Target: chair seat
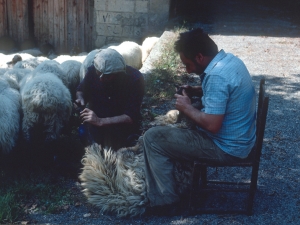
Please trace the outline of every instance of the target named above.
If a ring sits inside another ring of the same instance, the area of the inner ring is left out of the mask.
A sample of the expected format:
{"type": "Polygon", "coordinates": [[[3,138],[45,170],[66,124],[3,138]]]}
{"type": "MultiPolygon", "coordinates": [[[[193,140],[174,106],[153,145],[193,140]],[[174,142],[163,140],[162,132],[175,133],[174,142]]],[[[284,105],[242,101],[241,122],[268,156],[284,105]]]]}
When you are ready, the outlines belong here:
{"type": "Polygon", "coordinates": [[[206,159],[206,161],[202,161],[196,160],[194,161],[194,165],[199,165],[213,167],[215,166],[220,167],[229,167],[242,166],[240,167],[246,166],[244,167],[252,166],[254,162],[254,150],[255,152],[254,148],[250,153],[247,158],[242,159],[242,158],[235,162],[220,162],[213,159],[206,159]]]}

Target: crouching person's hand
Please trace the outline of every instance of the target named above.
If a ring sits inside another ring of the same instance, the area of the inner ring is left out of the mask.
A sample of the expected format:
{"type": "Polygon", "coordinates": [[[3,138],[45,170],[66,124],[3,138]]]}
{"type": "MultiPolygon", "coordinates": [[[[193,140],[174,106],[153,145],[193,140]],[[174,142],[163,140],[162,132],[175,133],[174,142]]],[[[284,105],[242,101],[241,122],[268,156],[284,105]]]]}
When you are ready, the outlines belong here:
{"type": "Polygon", "coordinates": [[[81,113],[80,111],[80,116],[82,123],[89,123],[93,125],[100,126],[101,126],[101,119],[97,117],[97,115],[91,110],[87,108],[85,108],[81,113]]]}

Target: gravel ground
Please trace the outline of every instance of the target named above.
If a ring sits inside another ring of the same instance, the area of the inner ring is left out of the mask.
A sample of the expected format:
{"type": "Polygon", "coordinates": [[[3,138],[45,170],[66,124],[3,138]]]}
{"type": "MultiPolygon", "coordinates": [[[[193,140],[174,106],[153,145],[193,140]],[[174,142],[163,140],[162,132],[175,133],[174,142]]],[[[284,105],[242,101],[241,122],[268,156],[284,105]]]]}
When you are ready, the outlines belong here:
{"type": "MultiPolygon", "coordinates": [[[[45,215],[41,214],[31,214],[29,219],[30,223],[47,224],[170,224],[294,224],[300,224],[300,166],[300,116],[297,112],[300,107],[300,28],[297,19],[290,13],[264,6],[254,5],[250,3],[241,3],[237,0],[219,2],[215,0],[208,5],[202,5],[208,12],[201,14],[196,23],[208,31],[219,47],[240,57],[245,63],[249,70],[258,92],[259,81],[262,77],[266,78],[267,93],[270,97],[270,102],[258,180],[258,188],[255,198],[253,216],[237,215],[201,215],[186,217],[144,217],[132,219],[119,219],[113,216],[100,215],[97,209],[84,203],[78,206],[71,206],[60,214],[45,215]]],[[[229,175],[245,179],[244,171],[234,174],[228,171],[229,175]]],[[[210,171],[210,176],[215,176],[216,171],[210,171]]],[[[75,188],[79,185],[76,181],[72,181],[75,188]]],[[[167,109],[169,105],[162,106],[162,111],[167,109]]],[[[222,176],[223,171],[219,171],[219,176],[222,176]]]]}

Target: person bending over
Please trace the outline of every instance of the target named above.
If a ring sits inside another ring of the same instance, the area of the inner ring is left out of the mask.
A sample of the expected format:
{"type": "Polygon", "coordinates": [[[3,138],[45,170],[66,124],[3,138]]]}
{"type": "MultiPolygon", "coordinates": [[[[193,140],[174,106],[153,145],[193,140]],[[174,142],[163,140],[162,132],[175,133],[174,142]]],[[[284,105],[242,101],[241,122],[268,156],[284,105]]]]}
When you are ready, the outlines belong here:
{"type": "Polygon", "coordinates": [[[143,76],[138,70],[126,65],[122,56],[116,50],[110,49],[100,50],[95,56],[92,66],[89,67],[84,78],[77,88],[75,103],[82,107],[88,105],[80,113],[80,117],[87,130],[89,143],[85,140],[85,145],[95,142],[99,144],[103,147],[111,148],[117,150],[122,147],[128,146],[132,145],[133,137],[138,136],[141,117],[140,110],[144,94],[144,80],[143,76]]]}

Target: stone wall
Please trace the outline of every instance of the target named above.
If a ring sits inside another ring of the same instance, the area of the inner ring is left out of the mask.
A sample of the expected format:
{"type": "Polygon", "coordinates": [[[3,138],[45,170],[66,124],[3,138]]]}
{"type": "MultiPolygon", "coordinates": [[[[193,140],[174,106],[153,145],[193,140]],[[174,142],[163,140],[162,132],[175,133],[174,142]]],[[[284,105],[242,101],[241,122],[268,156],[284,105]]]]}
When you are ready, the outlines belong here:
{"type": "Polygon", "coordinates": [[[106,44],[128,40],[139,42],[149,34],[153,34],[156,31],[162,29],[167,22],[169,17],[169,5],[170,0],[95,0],[94,4],[95,12],[95,25],[94,29],[95,43],[95,47],[98,48],[106,44]]]}

